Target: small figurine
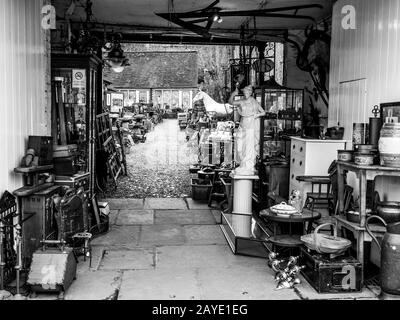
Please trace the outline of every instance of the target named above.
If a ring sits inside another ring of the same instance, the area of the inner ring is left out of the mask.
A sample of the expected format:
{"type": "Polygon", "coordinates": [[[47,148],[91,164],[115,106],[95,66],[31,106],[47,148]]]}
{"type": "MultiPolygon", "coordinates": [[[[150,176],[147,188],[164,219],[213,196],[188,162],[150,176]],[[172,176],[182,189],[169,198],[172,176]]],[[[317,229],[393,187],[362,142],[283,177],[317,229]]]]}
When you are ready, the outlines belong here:
{"type": "Polygon", "coordinates": [[[292,191],[289,198],[289,204],[295,208],[296,208],[298,212],[301,212],[302,210],[302,201],[301,192],[298,190],[292,190],[292,191]]]}

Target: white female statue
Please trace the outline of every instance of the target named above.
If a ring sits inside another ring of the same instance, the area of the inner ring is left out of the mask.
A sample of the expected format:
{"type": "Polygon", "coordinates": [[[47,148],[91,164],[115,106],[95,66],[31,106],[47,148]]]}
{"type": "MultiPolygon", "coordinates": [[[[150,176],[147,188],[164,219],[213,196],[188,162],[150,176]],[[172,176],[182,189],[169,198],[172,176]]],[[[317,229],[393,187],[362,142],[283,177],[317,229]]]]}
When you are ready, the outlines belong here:
{"type": "Polygon", "coordinates": [[[253,90],[252,86],[248,86],[243,89],[244,99],[236,101],[233,101],[235,96],[239,93],[238,88],[233,92],[229,102],[238,107],[238,112],[241,117],[240,124],[237,134],[237,150],[240,166],[234,170],[237,175],[251,176],[255,174],[256,158],[259,152],[260,124],[260,117],[264,116],[265,113],[258,101],[252,97],[253,90]]]}

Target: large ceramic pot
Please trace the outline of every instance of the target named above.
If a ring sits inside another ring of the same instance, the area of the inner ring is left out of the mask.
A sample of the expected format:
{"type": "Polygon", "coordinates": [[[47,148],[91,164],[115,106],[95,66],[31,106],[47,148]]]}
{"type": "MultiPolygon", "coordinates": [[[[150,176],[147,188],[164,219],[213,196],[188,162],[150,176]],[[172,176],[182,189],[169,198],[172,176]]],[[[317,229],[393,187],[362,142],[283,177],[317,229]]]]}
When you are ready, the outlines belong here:
{"type": "Polygon", "coordinates": [[[395,223],[400,222],[400,202],[388,201],[382,201],[384,202],[379,202],[377,205],[377,209],[378,215],[384,219],[386,223],[395,223]]]}
{"type": "Polygon", "coordinates": [[[386,123],[382,128],[379,141],[379,148],[381,163],[382,166],[396,167],[400,167],[400,123],[386,123]]]}

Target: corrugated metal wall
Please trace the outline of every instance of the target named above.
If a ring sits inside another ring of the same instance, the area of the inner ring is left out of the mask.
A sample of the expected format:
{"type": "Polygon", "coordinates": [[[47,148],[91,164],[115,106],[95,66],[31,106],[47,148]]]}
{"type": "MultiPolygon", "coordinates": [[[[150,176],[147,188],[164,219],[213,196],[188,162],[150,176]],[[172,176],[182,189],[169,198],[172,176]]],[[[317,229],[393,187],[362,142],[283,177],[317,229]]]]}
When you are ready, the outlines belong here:
{"type": "Polygon", "coordinates": [[[48,87],[50,62],[49,53],[49,31],[42,30],[41,23],[41,9],[46,1],[40,0],[0,0],[0,195],[6,190],[11,191],[21,186],[21,178],[13,173],[13,168],[17,166],[25,152],[28,135],[47,135],[51,134],[49,97],[50,91],[48,87]]]}
{"type": "MultiPolygon", "coordinates": [[[[400,80],[400,0],[340,0],[334,5],[331,58],[329,125],[333,126],[339,123],[346,129],[345,139],[351,140],[353,122],[368,122],[368,118],[373,116],[372,111],[374,105],[386,102],[400,101],[400,92],[399,88],[400,80]],[[356,30],[345,30],[342,26],[342,20],[344,16],[341,12],[344,5],[353,5],[356,10],[356,30]]],[[[384,184],[381,178],[377,183],[379,190],[389,199],[400,199],[400,181],[396,179],[386,180],[384,184]]]]}

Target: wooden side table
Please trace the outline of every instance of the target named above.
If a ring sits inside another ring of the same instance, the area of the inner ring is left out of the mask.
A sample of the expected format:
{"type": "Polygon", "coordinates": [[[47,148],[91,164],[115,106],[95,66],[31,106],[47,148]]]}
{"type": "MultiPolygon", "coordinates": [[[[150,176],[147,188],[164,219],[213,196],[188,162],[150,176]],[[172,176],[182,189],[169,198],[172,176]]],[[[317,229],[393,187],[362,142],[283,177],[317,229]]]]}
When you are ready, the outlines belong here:
{"type": "Polygon", "coordinates": [[[303,243],[300,239],[301,236],[307,233],[311,233],[312,222],[321,218],[321,214],[317,212],[313,212],[307,209],[303,209],[302,215],[281,216],[274,213],[269,209],[265,209],[260,212],[260,217],[268,222],[272,222],[274,226],[273,229],[273,235],[267,240],[274,246],[290,248],[297,248],[303,245],[303,243]],[[289,234],[285,234],[277,235],[277,224],[281,223],[289,223],[289,234]],[[292,225],[296,223],[297,224],[302,224],[302,234],[293,234],[292,229],[292,225]],[[306,228],[306,224],[308,221],[308,228],[306,228]]]}
{"type": "MultiPolygon", "coordinates": [[[[371,241],[365,230],[366,216],[367,181],[372,180],[372,181],[378,176],[395,176],[400,177],[400,168],[385,167],[376,165],[370,166],[357,165],[353,163],[338,161],[337,163],[338,177],[338,192],[339,212],[339,216],[336,217],[337,225],[339,230],[343,228],[351,231],[354,235],[357,242],[357,260],[361,263],[364,271],[364,241],[371,241]],[[349,171],[354,172],[359,180],[360,200],[359,206],[360,214],[360,224],[349,222],[346,218],[344,210],[344,175],[349,171]]],[[[371,227],[372,231],[379,233],[384,233],[384,228],[377,226],[371,227]]],[[[362,274],[362,285],[364,278],[362,274]]]]}

